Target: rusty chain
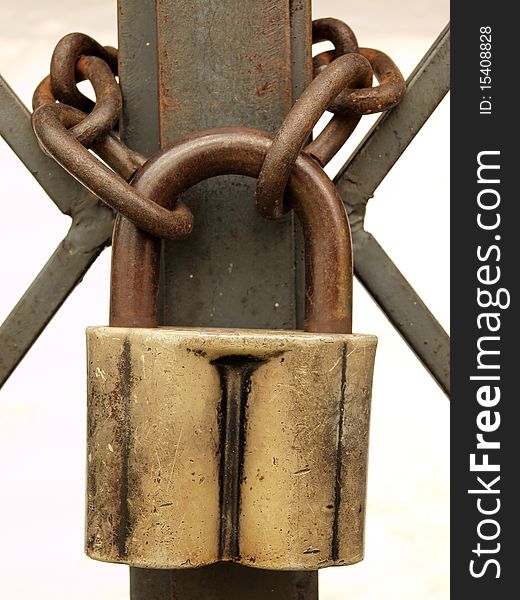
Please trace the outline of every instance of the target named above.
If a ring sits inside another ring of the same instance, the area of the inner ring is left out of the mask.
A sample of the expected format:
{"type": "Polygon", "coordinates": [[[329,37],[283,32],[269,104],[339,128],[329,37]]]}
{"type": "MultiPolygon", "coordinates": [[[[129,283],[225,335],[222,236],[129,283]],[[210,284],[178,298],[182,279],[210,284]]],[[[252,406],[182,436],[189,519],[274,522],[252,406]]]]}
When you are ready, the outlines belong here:
{"type": "Polygon", "coordinates": [[[87,36],[80,34],[69,34],[58,43],[51,59],[51,73],[38,85],[33,96],[33,128],[43,150],[51,156],[66,170],[99,198],[152,235],[168,239],[183,238],[192,231],[193,217],[188,207],[180,201],[170,210],[139,194],[128,181],[147,159],[125,146],[113,130],[118,121],[122,105],[121,91],[115,79],[118,52],[110,48],[104,48],[87,36]],[[96,95],[96,104],[77,91],[77,82],[85,79],[90,81],[96,95]],[[90,152],[89,148],[95,151],[106,164],[100,161],[90,152]],[[85,56],[80,52],[92,52],[85,56]]]}
{"type": "Polygon", "coordinates": [[[284,192],[297,155],[301,151],[315,124],[327,109],[335,115],[317,138],[305,147],[305,151],[313,156],[323,167],[336,154],[354,130],[362,115],[384,111],[398,104],[405,92],[406,86],[404,79],[398,68],[387,55],[376,50],[359,48],[355,35],[347,25],[338,19],[329,18],[313,21],[313,42],[330,41],[335,45],[334,50],[319,54],[313,61],[314,79],[298,99],[281,126],[266,157],[258,179],[255,196],[257,208],[265,218],[278,218],[290,207],[290,203],[284,204],[284,192]],[[379,86],[371,87],[373,74],[379,82],[379,86]]]}
{"type": "MultiPolygon", "coordinates": [[[[50,73],[37,87],[34,94],[32,124],[40,146],[76,179],[108,205],[146,232],[159,238],[180,239],[190,234],[193,227],[193,216],[189,208],[178,198],[172,198],[163,206],[142,194],[129,182],[148,159],[125,146],[116,131],[122,107],[122,95],[117,80],[117,49],[104,47],[85,34],[71,33],[59,41],[52,55],[50,73]],[[91,100],[78,91],[77,84],[88,79],[94,90],[96,101],[91,100]]],[[[322,167],[334,156],[355,129],[362,115],[384,111],[396,105],[404,95],[405,83],[400,71],[388,56],[376,50],[359,47],[356,37],[346,23],[330,18],[313,21],[313,43],[331,41],[335,50],[320,53],[313,60],[314,79],[293,106],[266,153],[258,178],[255,199],[258,210],[265,218],[279,218],[291,205],[290,201],[284,204],[284,192],[301,149],[322,167]],[[326,110],[333,112],[333,117],[318,137],[305,147],[314,126],[326,110]],[[372,88],[373,75],[380,84],[372,88]]]]}

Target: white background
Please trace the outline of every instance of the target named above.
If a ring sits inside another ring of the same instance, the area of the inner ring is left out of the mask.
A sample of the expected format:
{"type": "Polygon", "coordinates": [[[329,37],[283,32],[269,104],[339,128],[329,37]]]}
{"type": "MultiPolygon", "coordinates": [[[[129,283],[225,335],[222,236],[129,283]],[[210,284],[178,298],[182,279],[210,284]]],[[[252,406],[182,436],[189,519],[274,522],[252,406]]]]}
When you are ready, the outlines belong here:
{"type": "MultiPolygon", "coordinates": [[[[92,562],[83,555],[85,408],[85,367],[84,330],[87,325],[107,323],[108,307],[109,250],[104,252],[0,393],[0,597],[12,600],[40,599],[117,600],[128,599],[128,568],[92,562]]],[[[449,402],[359,284],[355,288],[355,331],[377,333],[379,341],[373,396],[366,557],[359,565],[320,571],[320,599],[393,600],[439,600],[448,598],[448,547],[449,402]]],[[[375,235],[447,330],[449,326],[449,195],[449,113],[446,99],[377,191],[368,208],[366,228],[375,235]]],[[[3,1],[0,10],[0,70],[28,106],[34,87],[47,72],[52,49],[61,36],[74,30],[88,33],[104,44],[116,45],[116,0],[69,1],[65,0],[3,1]]],[[[0,139],[1,200],[0,211],[0,321],[9,312],[69,228],[69,219],[62,215],[0,139]]],[[[391,55],[407,77],[448,20],[448,0],[367,0],[349,1],[315,0],[313,16],[336,16],[350,23],[362,45],[379,48],[391,55]]],[[[366,117],[334,168],[339,166],[375,118],[366,117]]]]}

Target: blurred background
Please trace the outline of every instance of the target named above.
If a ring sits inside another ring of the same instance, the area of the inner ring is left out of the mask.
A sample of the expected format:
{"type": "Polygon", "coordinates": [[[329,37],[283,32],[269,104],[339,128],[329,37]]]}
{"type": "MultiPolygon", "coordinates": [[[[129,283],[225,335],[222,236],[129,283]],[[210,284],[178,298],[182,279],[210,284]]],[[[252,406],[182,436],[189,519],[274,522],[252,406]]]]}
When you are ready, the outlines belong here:
{"type": "MultiPolygon", "coordinates": [[[[0,393],[0,597],[12,600],[30,599],[128,600],[128,567],[93,562],[83,555],[84,468],[85,462],[85,326],[107,323],[110,250],[105,250],[0,393]]],[[[320,571],[320,600],[394,600],[443,600],[449,598],[449,402],[360,285],[356,283],[354,330],[378,335],[379,343],[373,397],[365,561],[357,565],[320,571]]],[[[449,329],[449,98],[445,99],[369,202],[365,229],[374,234],[445,328],[449,329]]],[[[116,1],[20,0],[2,3],[0,10],[0,72],[29,107],[34,86],[48,73],[50,56],[58,38],[72,31],[86,32],[102,43],[117,46],[116,1]]],[[[0,321],[5,318],[69,228],[70,220],[59,212],[7,146],[0,139],[0,171],[2,175],[2,203],[0,213],[0,321]]],[[[407,77],[449,19],[449,0],[362,0],[314,0],[313,17],[334,16],[346,21],[355,31],[361,45],[381,49],[392,57],[407,77]]],[[[333,176],[377,117],[363,117],[359,128],[327,171],[333,176]]]]}

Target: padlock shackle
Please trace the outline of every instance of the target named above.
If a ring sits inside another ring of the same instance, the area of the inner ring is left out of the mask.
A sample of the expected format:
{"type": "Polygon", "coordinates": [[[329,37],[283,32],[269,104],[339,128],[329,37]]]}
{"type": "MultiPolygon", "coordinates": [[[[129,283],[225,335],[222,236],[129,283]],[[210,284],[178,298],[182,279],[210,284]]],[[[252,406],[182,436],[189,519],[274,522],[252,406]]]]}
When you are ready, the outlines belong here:
{"type": "MultiPolygon", "coordinates": [[[[351,237],[348,217],[342,201],[332,182],[313,159],[302,151],[296,162],[289,183],[291,204],[301,224],[305,243],[305,331],[350,333],[352,329],[352,283],[353,271],[351,237]]],[[[234,174],[257,177],[266,154],[272,142],[272,135],[256,130],[241,128],[211,129],[188,136],[159,152],[139,170],[132,183],[141,194],[164,206],[168,206],[175,198],[200,181],[219,175],[234,174]]],[[[114,229],[112,249],[112,262],[110,326],[157,327],[157,308],[160,241],[140,230],[125,218],[118,216],[114,229]]]]}

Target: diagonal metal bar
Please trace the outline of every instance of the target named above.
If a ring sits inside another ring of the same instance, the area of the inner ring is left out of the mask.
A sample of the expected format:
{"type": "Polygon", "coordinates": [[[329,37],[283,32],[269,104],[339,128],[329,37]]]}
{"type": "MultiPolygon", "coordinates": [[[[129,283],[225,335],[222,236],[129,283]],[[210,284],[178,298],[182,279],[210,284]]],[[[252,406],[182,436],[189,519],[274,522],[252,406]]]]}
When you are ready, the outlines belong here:
{"type": "Polygon", "coordinates": [[[380,118],[336,177],[335,183],[347,206],[351,222],[354,247],[356,274],[377,303],[445,393],[450,394],[450,358],[449,337],[396,266],[377,242],[363,227],[367,203],[379,185],[449,90],[450,83],[449,76],[450,31],[448,24],[408,79],[406,96],[401,104],[380,118]]]}
{"type": "Polygon", "coordinates": [[[86,199],[97,201],[98,200],[51,158],[45,155],[40,148],[33,132],[31,124],[31,115],[29,111],[4,79],[0,75],[0,134],[22,162],[57,206],[62,213],[72,216],[76,210],[80,210],[86,199]]]}
{"type": "Polygon", "coordinates": [[[68,233],[20,300],[0,327],[0,345],[2,352],[0,359],[0,388],[2,386],[71,292],[79,282],[105,246],[110,243],[113,217],[111,210],[104,206],[56,163],[41,151],[31,128],[30,113],[6,82],[0,76],[0,133],[6,141],[62,212],[72,217],[72,224],[68,233]]]}
{"type": "Polygon", "coordinates": [[[374,237],[363,229],[358,229],[353,236],[353,242],[355,258],[355,271],[358,278],[385,313],[388,319],[408,344],[448,397],[450,390],[450,341],[445,331],[413,288],[374,237]]]}
{"type": "Polygon", "coordinates": [[[111,220],[105,220],[105,228],[101,227],[98,221],[92,219],[84,212],[82,219],[75,220],[67,235],[60,243],[45,265],[0,327],[0,346],[2,350],[0,357],[0,387],[3,385],[75,287],[82,279],[89,268],[110,240],[111,220]]]}
{"type": "Polygon", "coordinates": [[[450,31],[448,25],[439,36],[408,79],[406,96],[398,106],[382,115],[338,174],[334,181],[340,193],[345,195],[349,209],[355,213],[356,219],[351,222],[352,226],[364,218],[366,204],[382,181],[425,123],[449,90],[450,84],[449,58],[450,48],[450,31]]]}

